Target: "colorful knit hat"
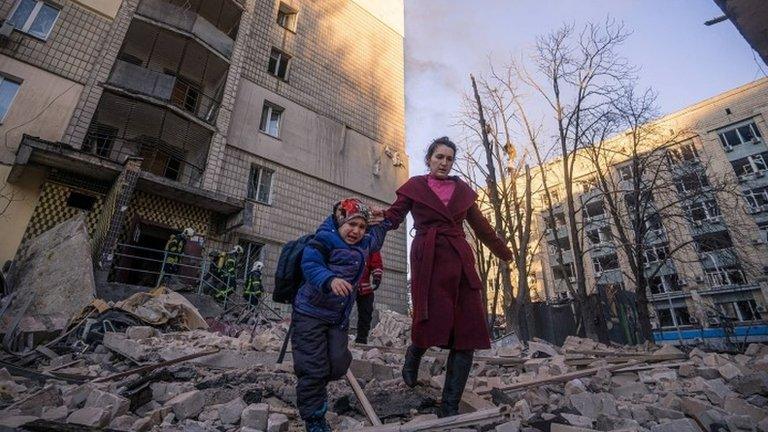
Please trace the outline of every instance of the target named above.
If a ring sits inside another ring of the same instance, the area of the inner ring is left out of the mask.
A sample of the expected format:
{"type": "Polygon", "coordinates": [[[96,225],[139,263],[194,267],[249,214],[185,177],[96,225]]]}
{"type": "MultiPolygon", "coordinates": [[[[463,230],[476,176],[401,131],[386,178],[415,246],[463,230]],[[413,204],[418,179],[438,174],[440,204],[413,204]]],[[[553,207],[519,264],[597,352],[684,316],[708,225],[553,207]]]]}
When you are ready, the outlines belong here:
{"type": "Polygon", "coordinates": [[[367,223],[370,221],[371,213],[368,207],[358,199],[354,198],[345,198],[334,205],[333,214],[338,227],[355,218],[363,218],[367,223]]]}

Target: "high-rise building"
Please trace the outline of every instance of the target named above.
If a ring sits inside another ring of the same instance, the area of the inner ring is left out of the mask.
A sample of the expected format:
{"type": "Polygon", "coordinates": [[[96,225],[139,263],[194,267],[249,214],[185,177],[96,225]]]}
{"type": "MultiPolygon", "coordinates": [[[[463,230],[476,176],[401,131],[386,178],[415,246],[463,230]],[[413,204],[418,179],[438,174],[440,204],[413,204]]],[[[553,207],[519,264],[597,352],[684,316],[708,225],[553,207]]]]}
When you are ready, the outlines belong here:
{"type": "MultiPolygon", "coordinates": [[[[404,149],[403,1],[333,0],[320,2],[299,0],[11,0],[0,3],[0,114],[0,175],[2,179],[0,261],[11,260],[24,242],[80,212],[86,212],[96,268],[109,281],[151,285],[160,265],[145,258],[156,250],[162,250],[169,236],[189,226],[198,234],[188,245],[189,254],[241,245],[245,251],[238,277],[257,259],[265,263],[265,275],[273,273],[282,243],[314,231],[338,199],[352,195],[378,206],[392,201],[395,189],[406,180],[408,159],[404,149]]],[[[381,306],[406,311],[406,230],[391,232],[383,251],[386,273],[379,297],[381,306]]],[[[268,290],[273,278],[264,277],[268,290]]]]}
{"type": "Polygon", "coordinates": [[[605,300],[623,291],[635,289],[633,276],[641,274],[631,268],[628,252],[641,251],[642,255],[637,262],[643,273],[654,327],[662,329],[718,326],[723,318],[738,324],[768,319],[768,147],[768,79],[761,79],[703,101],[653,122],[654,139],[644,141],[633,152],[633,136],[627,131],[595,146],[575,152],[573,182],[577,237],[573,238],[565,198],[561,159],[533,170],[534,241],[529,279],[534,300],[567,303],[572,296],[569,286],[575,284],[573,244],[582,244],[587,294],[598,293],[605,300]],[[636,242],[631,235],[621,239],[615,217],[630,229],[638,219],[643,225],[642,248],[624,247],[621,241],[636,242]],[[634,199],[644,200],[644,214],[640,220],[632,211],[634,199]],[[633,159],[645,165],[640,182],[634,182],[633,159]],[[606,192],[616,201],[614,215],[606,201],[606,192]],[[596,163],[600,164],[606,183],[600,183],[596,163]],[[552,200],[551,212],[545,193],[547,189],[552,200]],[[547,180],[546,188],[542,181],[544,174],[547,180]]]}

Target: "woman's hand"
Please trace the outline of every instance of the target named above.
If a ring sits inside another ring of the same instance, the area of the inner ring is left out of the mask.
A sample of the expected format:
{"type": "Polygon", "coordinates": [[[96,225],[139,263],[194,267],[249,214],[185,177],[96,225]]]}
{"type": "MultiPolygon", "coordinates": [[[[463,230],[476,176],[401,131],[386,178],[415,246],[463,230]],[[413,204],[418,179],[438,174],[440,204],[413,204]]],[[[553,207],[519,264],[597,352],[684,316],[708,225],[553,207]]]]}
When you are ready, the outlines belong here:
{"type": "Polygon", "coordinates": [[[345,280],[338,278],[334,278],[330,284],[331,291],[335,294],[339,296],[347,296],[352,293],[353,288],[351,284],[345,280]]]}
{"type": "Polygon", "coordinates": [[[382,208],[376,207],[372,207],[371,210],[371,217],[369,223],[369,225],[376,225],[380,223],[384,220],[384,209],[382,208]]]}

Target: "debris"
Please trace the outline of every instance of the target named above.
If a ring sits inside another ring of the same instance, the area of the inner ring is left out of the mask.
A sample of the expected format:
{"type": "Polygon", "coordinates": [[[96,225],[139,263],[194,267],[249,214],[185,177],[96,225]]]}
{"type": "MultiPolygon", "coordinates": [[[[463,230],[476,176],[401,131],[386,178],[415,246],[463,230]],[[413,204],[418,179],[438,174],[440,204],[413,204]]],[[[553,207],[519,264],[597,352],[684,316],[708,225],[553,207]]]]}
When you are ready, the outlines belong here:
{"type": "Polygon", "coordinates": [[[173,414],[180,420],[196,417],[202,410],[205,404],[205,398],[201,391],[193,390],[178,395],[167,402],[164,406],[169,406],[173,410],[173,414]]]}
{"type": "Polygon", "coordinates": [[[65,422],[80,425],[100,428],[109,425],[110,413],[105,409],[94,407],[85,407],[72,412],[67,418],[65,422]]]}
{"type": "Polygon", "coordinates": [[[346,373],[346,378],[353,390],[357,398],[361,404],[368,420],[370,421],[372,425],[377,426],[382,424],[375,412],[369,401],[352,372],[350,368],[346,373]]]}
{"type": "Polygon", "coordinates": [[[269,405],[265,403],[250,404],[242,411],[241,418],[241,424],[242,426],[264,431],[267,430],[269,418],[269,405]]]}
{"type": "Polygon", "coordinates": [[[13,269],[14,273],[10,278],[14,280],[17,287],[12,303],[0,319],[0,333],[4,334],[3,343],[7,350],[14,351],[22,348],[15,343],[17,336],[32,334],[39,335],[33,339],[39,342],[64,330],[70,319],[76,315],[91,302],[95,295],[95,287],[90,242],[86,226],[84,213],[59,224],[24,244],[17,253],[17,259],[13,269]]]}

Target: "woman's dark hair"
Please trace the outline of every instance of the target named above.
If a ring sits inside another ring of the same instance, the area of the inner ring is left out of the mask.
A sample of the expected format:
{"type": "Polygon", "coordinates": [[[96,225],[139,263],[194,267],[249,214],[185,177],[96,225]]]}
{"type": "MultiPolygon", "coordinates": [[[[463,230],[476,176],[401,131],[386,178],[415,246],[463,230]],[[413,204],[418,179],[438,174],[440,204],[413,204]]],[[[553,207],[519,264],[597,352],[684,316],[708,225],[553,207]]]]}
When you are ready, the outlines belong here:
{"type": "Polygon", "coordinates": [[[425,163],[429,166],[429,161],[434,153],[436,149],[439,145],[443,145],[451,148],[454,152],[454,160],[457,154],[457,147],[455,143],[451,141],[449,137],[444,136],[439,138],[434,139],[429,146],[425,158],[425,163]]]}

